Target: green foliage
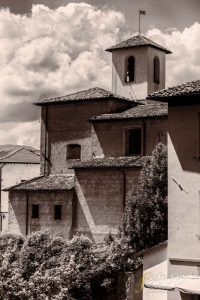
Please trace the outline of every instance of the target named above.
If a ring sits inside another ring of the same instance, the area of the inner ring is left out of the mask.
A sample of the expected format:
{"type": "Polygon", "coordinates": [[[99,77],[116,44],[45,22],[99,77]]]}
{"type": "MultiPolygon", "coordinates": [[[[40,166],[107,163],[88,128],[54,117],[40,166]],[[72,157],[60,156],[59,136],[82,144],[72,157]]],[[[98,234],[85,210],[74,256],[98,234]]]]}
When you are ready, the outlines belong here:
{"type": "Polygon", "coordinates": [[[46,232],[38,232],[28,236],[25,240],[21,237],[13,235],[0,235],[0,242],[1,257],[0,264],[0,300],[16,300],[37,299],[44,300],[48,299],[57,300],[88,300],[92,299],[93,290],[97,288],[106,290],[114,283],[118,272],[125,270],[129,271],[134,269],[140,262],[135,258],[133,250],[128,244],[125,239],[109,239],[106,243],[99,245],[93,244],[87,237],[81,236],[76,236],[69,242],[61,238],[51,236],[46,232]]]}
{"type": "Polygon", "coordinates": [[[154,150],[151,158],[146,163],[142,170],[138,188],[136,193],[130,197],[129,201],[128,201],[123,220],[122,231],[123,235],[128,238],[130,243],[136,251],[139,251],[146,248],[151,247],[167,239],[167,167],[167,150],[165,145],[159,143],[154,150]]]}

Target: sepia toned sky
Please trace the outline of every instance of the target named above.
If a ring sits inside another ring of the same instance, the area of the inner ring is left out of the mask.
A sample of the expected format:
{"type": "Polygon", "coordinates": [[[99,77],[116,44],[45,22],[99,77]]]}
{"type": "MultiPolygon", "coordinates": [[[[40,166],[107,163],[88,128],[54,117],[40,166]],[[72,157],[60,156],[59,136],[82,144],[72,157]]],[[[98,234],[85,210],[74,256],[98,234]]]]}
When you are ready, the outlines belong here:
{"type": "Polygon", "coordinates": [[[137,33],[138,27],[138,8],[146,9],[147,15],[142,17],[142,30],[145,35],[173,51],[172,55],[167,56],[167,86],[175,85],[187,81],[199,79],[200,69],[200,0],[170,0],[166,1],[154,0],[85,0],[85,2],[64,0],[0,0],[0,96],[1,100],[0,121],[0,144],[13,143],[30,145],[39,147],[40,128],[38,108],[31,104],[36,100],[57,95],[62,95],[79,90],[97,86],[111,90],[111,55],[103,50],[116,43],[137,33]]]}
{"type": "Polygon", "coordinates": [[[182,29],[192,24],[200,18],[200,0],[169,0],[165,1],[157,0],[87,0],[83,1],[77,0],[69,1],[71,0],[0,0],[0,6],[6,7],[9,6],[12,12],[21,14],[30,12],[33,4],[42,4],[46,5],[50,8],[54,9],[60,6],[64,6],[71,2],[76,3],[84,2],[100,7],[106,6],[113,9],[118,10],[124,13],[128,24],[133,30],[137,30],[137,14],[138,9],[142,8],[147,10],[148,16],[144,23],[144,30],[146,30],[151,26],[155,25],[161,29],[166,29],[170,27],[175,27],[179,29],[182,29]]]}

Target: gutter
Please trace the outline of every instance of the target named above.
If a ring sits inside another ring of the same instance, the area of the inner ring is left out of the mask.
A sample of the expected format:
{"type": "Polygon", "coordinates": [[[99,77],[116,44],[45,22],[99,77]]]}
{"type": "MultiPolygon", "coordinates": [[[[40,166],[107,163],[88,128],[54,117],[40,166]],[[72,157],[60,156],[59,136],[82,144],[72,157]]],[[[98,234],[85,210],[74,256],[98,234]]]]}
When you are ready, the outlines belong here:
{"type": "Polygon", "coordinates": [[[0,165],[0,232],[2,232],[2,220],[3,216],[2,211],[2,201],[1,197],[2,187],[2,170],[5,165],[5,163],[4,163],[0,165]]]}

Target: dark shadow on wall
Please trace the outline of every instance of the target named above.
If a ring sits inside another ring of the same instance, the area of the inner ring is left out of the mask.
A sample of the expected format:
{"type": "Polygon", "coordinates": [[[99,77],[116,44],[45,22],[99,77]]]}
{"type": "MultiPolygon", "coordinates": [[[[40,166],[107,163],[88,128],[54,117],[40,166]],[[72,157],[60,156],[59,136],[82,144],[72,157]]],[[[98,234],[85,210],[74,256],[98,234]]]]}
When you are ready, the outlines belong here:
{"type": "Polygon", "coordinates": [[[200,120],[199,118],[200,106],[194,106],[177,106],[169,107],[168,130],[169,136],[172,142],[174,150],[177,156],[183,170],[191,172],[200,173],[200,120]]]}

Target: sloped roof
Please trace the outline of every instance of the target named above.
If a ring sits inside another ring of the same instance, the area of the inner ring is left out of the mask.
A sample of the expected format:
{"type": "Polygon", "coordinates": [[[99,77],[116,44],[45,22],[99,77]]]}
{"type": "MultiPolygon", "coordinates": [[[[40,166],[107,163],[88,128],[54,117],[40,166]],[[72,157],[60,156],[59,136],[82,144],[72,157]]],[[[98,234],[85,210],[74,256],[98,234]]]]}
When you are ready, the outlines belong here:
{"type": "Polygon", "coordinates": [[[31,179],[11,187],[5,189],[5,191],[60,191],[69,190],[73,189],[74,185],[74,175],[72,174],[63,174],[61,175],[56,175],[42,176],[31,179]]]}
{"type": "Polygon", "coordinates": [[[8,145],[7,147],[2,145],[1,147],[0,145],[0,163],[22,163],[39,164],[40,162],[40,155],[36,149],[30,147],[14,145],[8,145]]]}
{"type": "Polygon", "coordinates": [[[171,51],[166,48],[162,46],[142,35],[136,35],[138,36],[134,36],[113,46],[107,49],[106,50],[106,51],[111,52],[118,49],[128,48],[139,47],[147,46],[155,48],[165,52],[167,54],[173,53],[171,51]]]}
{"type": "Polygon", "coordinates": [[[69,103],[73,102],[98,100],[107,99],[114,99],[118,100],[131,102],[133,103],[134,101],[130,99],[113,93],[104,89],[97,87],[81,91],[63,96],[59,97],[52,98],[48,99],[41,100],[37,102],[35,102],[35,105],[39,105],[39,106],[47,104],[58,103],[69,103]]]}
{"type": "Polygon", "coordinates": [[[187,82],[183,84],[167,88],[168,89],[163,89],[159,91],[155,92],[148,96],[148,99],[152,99],[162,101],[166,101],[166,102],[172,98],[192,96],[200,96],[200,80],[196,80],[196,81],[187,82]]]}
{"type": "Polygon", "coordinates": [[[77,169],[81,169],[100,168],[139,168],[143,167],[143,166],[150,157],[150,156],[133,156],[129,157],[111,157],[99,158],[95,158],[90,160],[84,161],[78,162],[80,163],[76,163],[70,168],[77,169]]]}
{"type": "Polygon", "coordinates": [[[160,103],[162,104],[151,104],[139,105],[137,106],[120,113],[107,114],[99,115],[101,116],[96,116],[91,118],[90,121],[94,122],[97,121],[118,120],[134,119],[141,118],[153,118],[166,116],[167,118],[168,112],[168,105],[164,103],[160,103]]]}

